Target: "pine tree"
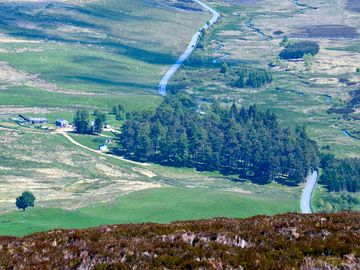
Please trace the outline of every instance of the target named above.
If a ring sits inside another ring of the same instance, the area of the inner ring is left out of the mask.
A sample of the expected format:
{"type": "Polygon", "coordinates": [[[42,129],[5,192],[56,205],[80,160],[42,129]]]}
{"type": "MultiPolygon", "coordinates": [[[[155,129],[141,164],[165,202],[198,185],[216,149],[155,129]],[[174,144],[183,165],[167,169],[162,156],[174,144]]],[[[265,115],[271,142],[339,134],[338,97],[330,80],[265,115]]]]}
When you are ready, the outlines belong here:
{"type": "Polygon", "coordinates": [[[88,111],[86,110],[78,110],[76,113],[76,114],[73,121],[75,127],[75,131],[78,133],[83,134],[88,134],[92,132],[92,130],[90,124],[90,116],[88,111]]]}

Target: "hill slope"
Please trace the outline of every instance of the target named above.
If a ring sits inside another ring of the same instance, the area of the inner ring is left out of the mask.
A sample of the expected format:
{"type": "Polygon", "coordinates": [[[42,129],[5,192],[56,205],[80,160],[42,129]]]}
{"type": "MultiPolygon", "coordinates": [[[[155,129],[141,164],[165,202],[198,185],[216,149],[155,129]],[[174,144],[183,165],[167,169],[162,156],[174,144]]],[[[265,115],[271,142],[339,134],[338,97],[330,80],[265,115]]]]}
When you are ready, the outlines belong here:
{"type": "Polygon", "coordinates": [[[28,236],[23,238],[1,237],[0,242],[0,264],[3,269],[58,269],[125,269],[129,268],[146,269],[191,269],[195,268],[208,269],[291,269],[297,268],[310,269],[359,269],[360,265],[360,214],[351,213],[309,215],[289,214],[271,217],[261,216],[248,219],[219,219],[173,223],[166,225],[151,224],[106,226],[83,230],[60,230],[28,236]]]}

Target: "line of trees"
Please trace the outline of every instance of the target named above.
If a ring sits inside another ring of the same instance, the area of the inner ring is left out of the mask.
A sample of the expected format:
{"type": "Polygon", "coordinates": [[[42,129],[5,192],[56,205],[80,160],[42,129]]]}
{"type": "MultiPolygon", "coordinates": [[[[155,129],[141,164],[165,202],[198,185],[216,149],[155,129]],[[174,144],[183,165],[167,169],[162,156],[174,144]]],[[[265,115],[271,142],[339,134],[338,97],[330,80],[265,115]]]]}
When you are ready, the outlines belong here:
{"type": "Polygon", "coordinates": [[[174,166],[182,166],[193,167],[203,170],[216,170],[230,174],[237,174],[242,178],[251,179],[255,182],[264,184],[274,180],[289,185],[296,185],[304,180],[309,171],[318,167],[319,157],[318,148],[315,142],[309,139],[304,129],[299,128],[294,131],[281,127],[278,123],[275,115],[270,112],[260,112],[255,106],[251,106],[247,109],[238,107],[234,104],[229,108],[223,108],[216,104],[213,105],[208,113],[204,115],[196,114],[196,106],[185,92],[173,97],[167,97],[156,110],[148,110],[132,113],[122,127],[118,152],[130,158],[143,161],[149,161],[174,166]]]}
{"type": "Polygon", "coordinates": [[[339,192],[341,191],[356,192],[360,191],[360,159],[356,158],[343,159],[339,159],[335,158],[333,154],[327,154],[322,157],[320,166],[324,170],[320,178],[320,183],[325,185],[329,191],[334,191],[339,192]]]}

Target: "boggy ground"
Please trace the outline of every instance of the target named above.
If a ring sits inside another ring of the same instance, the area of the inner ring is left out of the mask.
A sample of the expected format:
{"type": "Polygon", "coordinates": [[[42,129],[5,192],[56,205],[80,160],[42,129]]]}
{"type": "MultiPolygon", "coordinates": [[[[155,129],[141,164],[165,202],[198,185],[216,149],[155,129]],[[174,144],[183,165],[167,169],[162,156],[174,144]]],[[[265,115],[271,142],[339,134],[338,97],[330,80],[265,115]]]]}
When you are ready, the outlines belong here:
{"type": "Polygon", "coordinates": [[[270,217],[260,216],[247,219],[218,219],[187,222],[178,222],[165,225],[151,224],[106,226],[83,230],[57,230],[20,238],[0,237],[0,264],[3,269],[138,269],[360,269],[360,215],[356,213],[339,213],[337,214],[315,214],[311,215],[287,214],[270,217]]]}

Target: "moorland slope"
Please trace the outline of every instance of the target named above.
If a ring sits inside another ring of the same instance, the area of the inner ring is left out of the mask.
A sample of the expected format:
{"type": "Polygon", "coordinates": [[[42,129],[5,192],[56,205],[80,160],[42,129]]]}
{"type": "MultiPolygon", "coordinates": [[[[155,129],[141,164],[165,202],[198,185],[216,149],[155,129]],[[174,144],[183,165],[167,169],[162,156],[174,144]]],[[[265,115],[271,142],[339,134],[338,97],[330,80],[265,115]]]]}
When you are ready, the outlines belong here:
{"type": "Polygon", "coordinates": [[[0,238],[0,266],[5,269],[146,269],[283,269],[360,269],[360,215],[356,213],[339,213],[337,214],[314,214],[310,215],[288,214],[270,217],[262,216],[246,219],[219,219],[184,222],[178,222],[165,225],[151,224],[106,226],[83,230],[58,230],[29,236],[22,238],[4,237],[0,238]]]}

